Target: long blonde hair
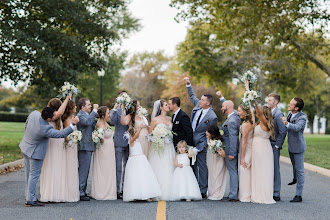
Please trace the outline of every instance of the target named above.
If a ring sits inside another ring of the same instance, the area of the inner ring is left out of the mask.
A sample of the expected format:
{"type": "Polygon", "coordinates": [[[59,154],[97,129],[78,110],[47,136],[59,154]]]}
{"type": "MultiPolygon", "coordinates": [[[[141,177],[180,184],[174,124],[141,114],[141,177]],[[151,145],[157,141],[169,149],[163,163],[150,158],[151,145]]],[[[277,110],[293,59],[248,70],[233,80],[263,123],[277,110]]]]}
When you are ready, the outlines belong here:
{"type": "Polygon", "coordinates": [[[273,116],[272,115],[271,108],[270,108],[267,106],[263,106],[262,109],[263,114],[265,117],[267,121],[267,126],[270,131],[269,130],[272,139],[275,139],[274,122],[273,116]]]}

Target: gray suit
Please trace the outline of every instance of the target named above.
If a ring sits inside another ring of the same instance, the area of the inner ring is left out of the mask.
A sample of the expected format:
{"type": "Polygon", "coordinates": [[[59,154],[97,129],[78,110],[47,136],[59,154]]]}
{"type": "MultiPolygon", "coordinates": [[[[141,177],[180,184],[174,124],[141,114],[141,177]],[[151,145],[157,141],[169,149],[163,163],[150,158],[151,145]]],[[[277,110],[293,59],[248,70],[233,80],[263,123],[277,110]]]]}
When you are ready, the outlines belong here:
{"type": "Polygon", "coordinates": [[[37,201],[36,194],[36,185],[40,176],[42,166],[47,150],[49,138],[63,138],[70,134],[73,130],[70,126],[63,130],[59,131],[55,129],[46,121],[41,118],[41,114],[37,111],[33,111],[28,117],[26,121],[24,135],[22,140],[19,145],[19,146],[24,157],[25,165],[25,170],[26,182],[25,193],[26,201],[34,202],[37,201]]]}
{"type": "MultiPolygon", "coordinates": [[[[231,200],[232,199],[238,200],[238,163],[239,141],[239,136],[240,124],[241,120],[239,116],[235,110],[234,113],[228,117],[224,123],[222,125],[221,129],[224,132],[223,137],[225,144],[226,157],[225,159],[228,171],[229,171],[230,179],[230,191],[228,196],[231,200]],[[234,159],[230,160],[228,158],[229,155],[234,156],[234,159]]],[[[222,103],[226,101],[225,99],[220,99],[222,103]]]]}
{"type": "MultiPolygon", "coordinates": [[[[288,135],[288,149],[290,157],[293,167],[294,178],[297,179],[296,194],[298,196],[302,196],[303,187],[305,178],[304,171],[304,153],[306,149],[306,144],[304,136],[304,131],[307,119],[306,115],[302,112],[300,110],[295,116],[290,119],[289,124],[287,127],[288,135]]],[[[291,113],[290,111],[289,116],[291,113]]]]}
{"type": "Polygon", "coordinates": [[[270,138],[271,145],[273,150],[274,162],[274,189],[273,196],[280,197],[281,184],[280,167],[279,159],[280,157],[280,151],[284,142],[286,135],[287,129],[282,120],[281,117],[284,117],[284,115],[277,106],[272,112],[272,113],[274,120],[275,139],[270,138]],[[278,148],[275,147],[276,144],[278,148]]]}
{"type": "MultiPolygon", "coordinates": [[[[199,151],[196,158],[196,163],[194,166],[194,171],[198,181],[201,193],[205,194],[207,192],[208,182],[208,171],[206,159],[207,153],[207,144],[206,131],[209,125],[217,125],[217,117],[211,106],[210,108],[203,118],[201,120],[195,130],[193,134],[193,141],[194,145],[199,151]]],[[[195,95],[192,87],[190,85],[187,89],[189,97],[192,102],[195,106],[192,111],[191,118],[192,123],[196,115],[197,118],[196,112],[201,109],[200,106],[200,101],[195,95]]]]}
{"type": "Polygon", "coordinates": [[[121,117],[121,113],[122,111],[120,107],[119,106],[116,110],[112,109],[110,112],[110,124],[115,126],[114,141],[115,148],[116,166],[117,191],[117,193],[119,193],[121,188],[121,181],[123,175],[124,177],[124,171],[128,157],[129,153],[128,142],[128,140],[124,139],[124,133],[128,130],[128,126],[126,125],[122,125],[120,121],[121,117]]]}
{"type": "Polygon", "coordinates": [[[94,143],[92,140],[92,132],[94,131],[96,122],[95,123],[95,118],[97,114],[94,110],[89,114],[81,110],[80,110],[78,114],[77,115],[79,119],[79,121],[77,125],[78,130],[82,132],[82,138],[79,144],[78,158],[79,164],[78,173],[79,171],[79,186],[80,196],[85,196],[86,194],[87,181],[90,167],[92,154],[95,149],[94,143]]]}

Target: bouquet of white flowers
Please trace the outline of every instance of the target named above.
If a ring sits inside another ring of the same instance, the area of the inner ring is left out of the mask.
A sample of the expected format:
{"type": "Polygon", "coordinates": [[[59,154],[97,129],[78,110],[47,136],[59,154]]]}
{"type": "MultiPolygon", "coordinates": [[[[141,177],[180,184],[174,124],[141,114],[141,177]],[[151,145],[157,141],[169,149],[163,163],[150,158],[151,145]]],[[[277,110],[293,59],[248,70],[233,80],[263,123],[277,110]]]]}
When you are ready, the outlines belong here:
{"type": "Polygon", "coordinates": [[[59,92],[60,94],[56,97],[60,98],[64,98],[70,94],[72,95],[76,95],[80,93],[80,90],[72,84],[71,84],[68,82],[64,82],[64,85],[60,88],[59,92]]]}
{"type": "Polygon", "coordinates": [[[243,74],[242,79],[241,77],[242,82],[245,82],[246,80],[253,84],[257,82],[257,78],[256,73],[255,75],[252,71],[248,70],[247,72],[243,74]]]}
{"type": "Polygon", "coordinates": [[[137,112],[137,115],[141,118],[148,116],[148,113],[146,109],[141,107],[140,107],[137,112]]]}
{"type": "Polygon", "coordinates": [[[120,95],[116,98],[116,103],[120,105],[124,104],[125,105],[125,109],[127,110],[132,107],[133,100],[132,100],[128,94],[124,93],[120,95]]]}
{"type": "Polygon", "coordinates": [[[260,95],[257,92],[253,90],[250,90],[245,92],[243,97],[242,100],[243,105],[247,108],[249,107],[249,102],[250,102],[260,99],[260,95]]]}
{"type": "Polygon", "coordinates": [[[218,151],[222,145],[222,144],[221,140],[208,140],[208,147],[211,152],[215,154],[217,153],[217,149],[218,151]]]}
{"type": "Polygon", "coordinates": [[[82,136],[82,132],[78,130],[77,130],[73,132],[67,136],[67,139],[70,146],[73,143],[78,143],[78,141],[81,141],[82,136]]]}
{"type": "Polygon", "coordinates": [[[173,141],[173,133],[167,127],[166,129],[166,125],[162,124],[158,124],[154,129],[151,134],[148,135],[148,140],[152,142],[151,149],[153,149],[157,150],[159,154],[164,151],[164,145],[165,143],[168,144],[173,141]]]}
{"type": "Polygon", "coordinates": [[[98,150],[101,146],[103,141],[104,131],[102,128],[99,128],[95,130],[92,133],[92,139],[95,144],[95,146],[98,150]]]}

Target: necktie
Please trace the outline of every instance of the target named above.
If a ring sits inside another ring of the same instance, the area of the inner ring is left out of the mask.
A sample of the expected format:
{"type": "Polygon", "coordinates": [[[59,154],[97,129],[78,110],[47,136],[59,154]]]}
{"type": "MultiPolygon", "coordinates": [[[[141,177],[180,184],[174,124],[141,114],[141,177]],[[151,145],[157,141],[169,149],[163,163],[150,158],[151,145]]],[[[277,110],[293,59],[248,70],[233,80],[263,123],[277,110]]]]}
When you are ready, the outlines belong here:
{"type": "Polygon", "coordinates": [[[196,129],[200,121],[203,111],[202,109],[201,112],[198,118],[195,129],[196,129]]]}
{"type": "Polygon", "coordinates": [[[287,121],[290,122],[292,115],[292,114],[291,112],[288,116],[287,121]]]}

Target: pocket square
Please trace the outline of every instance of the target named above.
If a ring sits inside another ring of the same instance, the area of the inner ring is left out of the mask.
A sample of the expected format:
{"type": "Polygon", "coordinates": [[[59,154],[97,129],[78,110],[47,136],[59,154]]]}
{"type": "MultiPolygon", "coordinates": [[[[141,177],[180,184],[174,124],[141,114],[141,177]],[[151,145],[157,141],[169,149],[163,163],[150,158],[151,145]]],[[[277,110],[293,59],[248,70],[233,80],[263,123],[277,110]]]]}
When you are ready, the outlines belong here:
{"type": "Polygon", "coordinates": [[[209,122],[209,120],[205,121],[206,124],[210,123],[209,122]]]}
{"type": "Polygon", "coordinates": [[[179,124],[179,121],[176,121],[175,124],[179,124]]]}
{"type": "Polygon", "coordinates": [[[227,127],[227,125],[224,125],[224,127],[227,127]]]}
{"type": "Polygon", "coordinates": [[[295,121],[295,120],[293,120],[292,122],[294,125],[295,121]]]}

